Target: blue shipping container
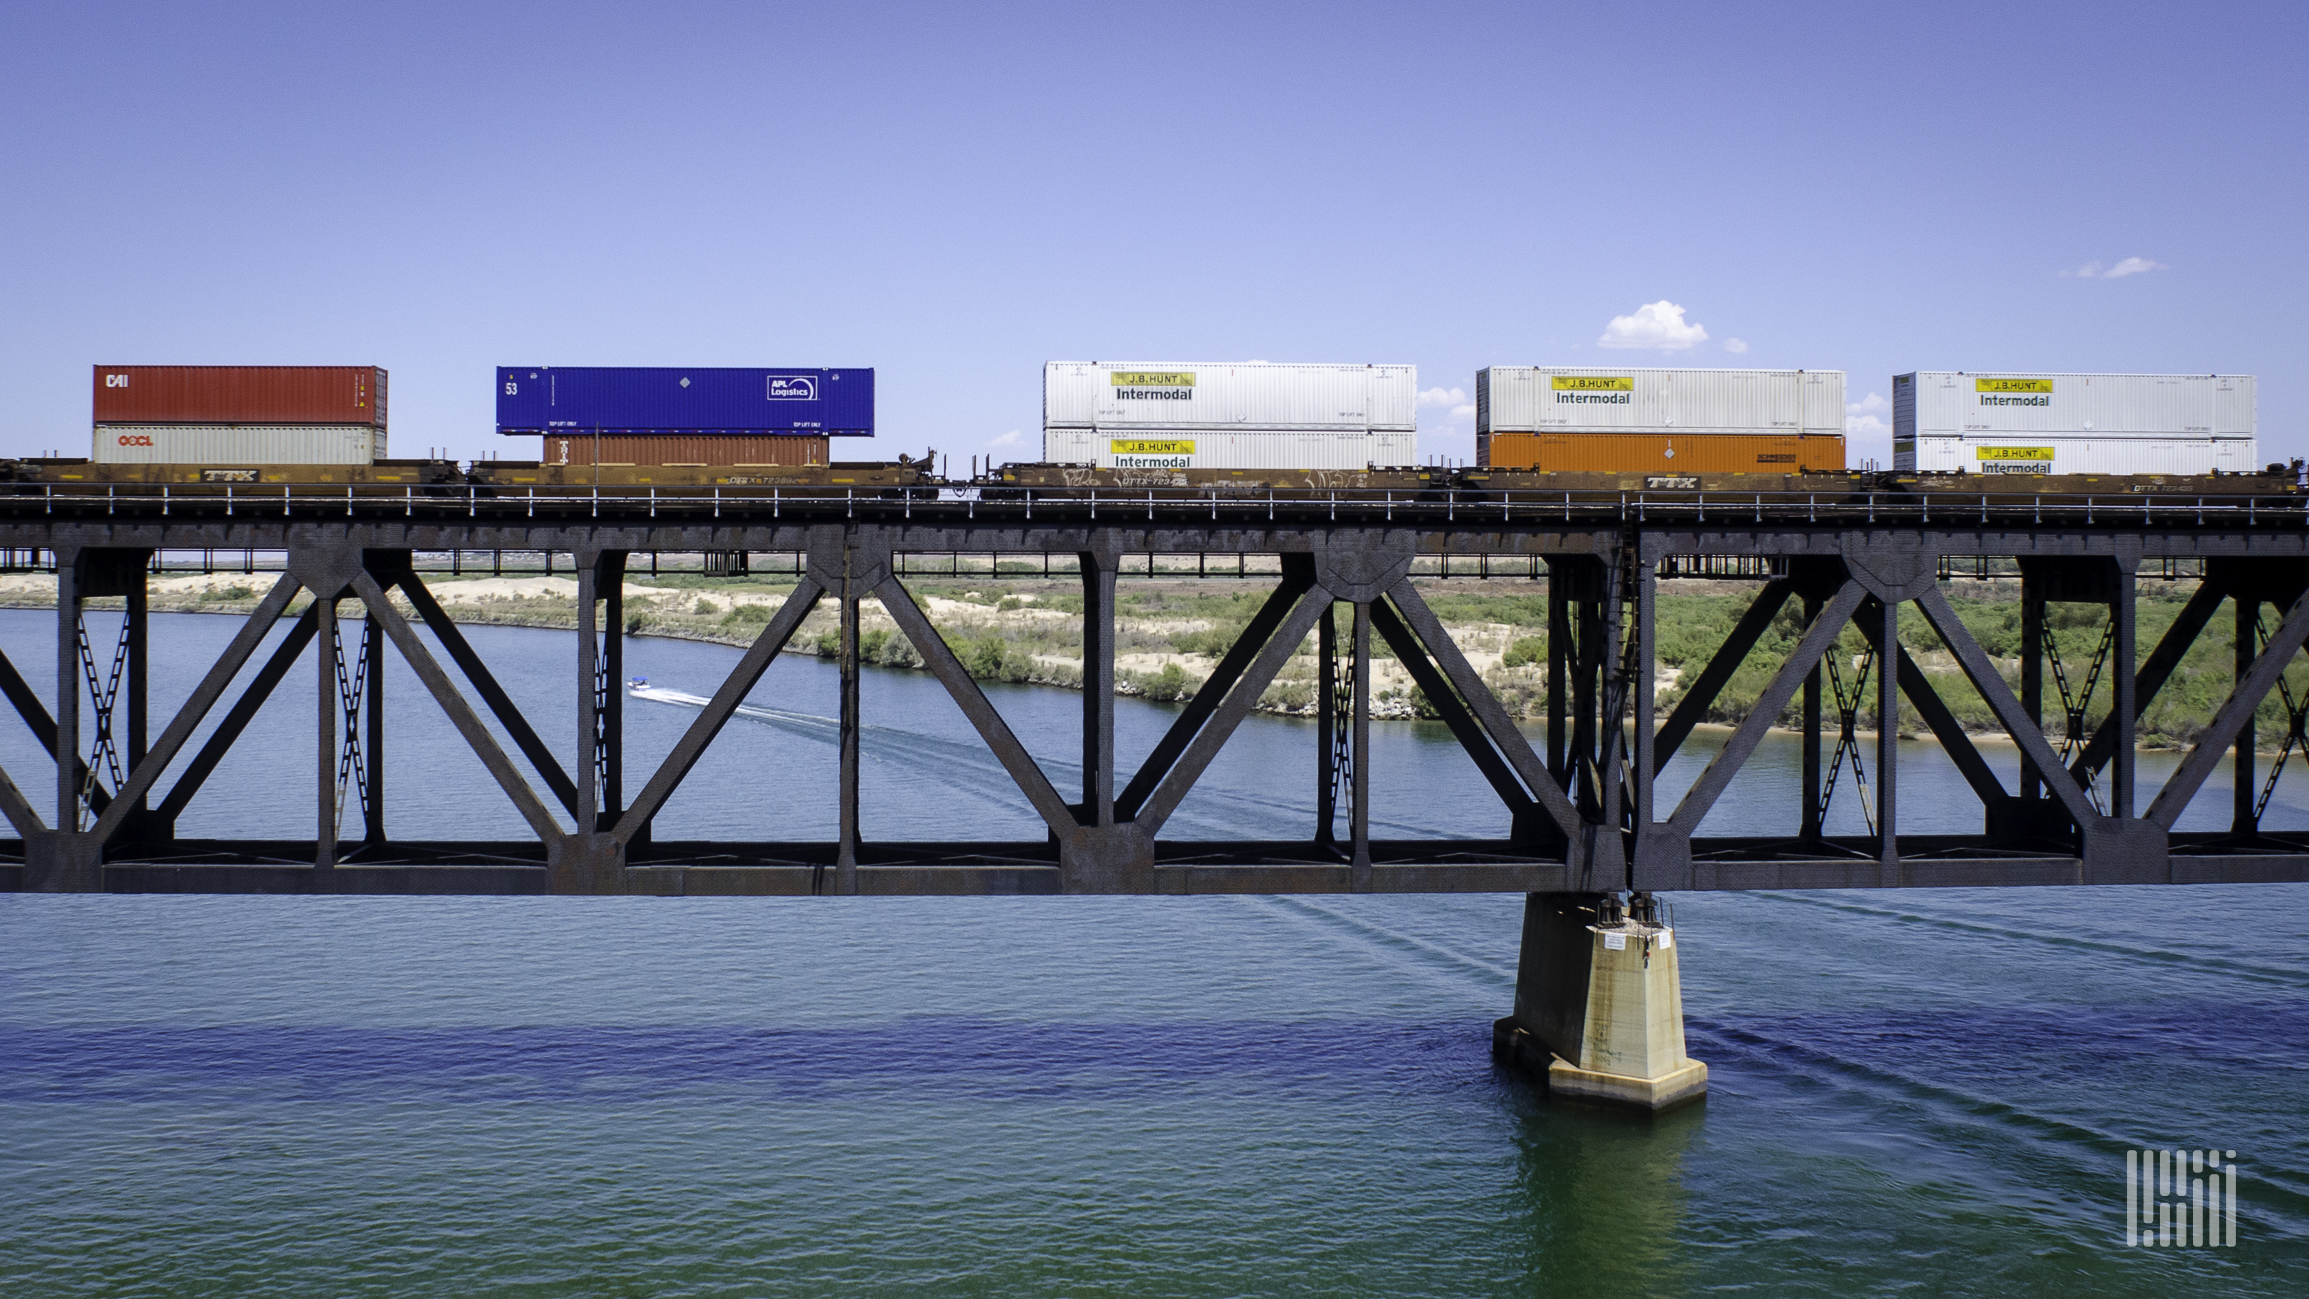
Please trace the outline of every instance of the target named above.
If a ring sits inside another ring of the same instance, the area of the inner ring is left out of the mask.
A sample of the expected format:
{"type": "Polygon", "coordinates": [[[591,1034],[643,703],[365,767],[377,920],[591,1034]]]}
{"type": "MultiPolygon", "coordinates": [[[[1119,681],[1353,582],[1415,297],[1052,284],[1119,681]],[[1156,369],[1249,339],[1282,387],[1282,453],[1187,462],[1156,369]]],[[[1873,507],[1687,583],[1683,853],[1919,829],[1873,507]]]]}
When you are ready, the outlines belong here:
{"type": "Polygon", "coordinates": [[[629,434],[685,434],[869,436],[874,432],[874,373],[873,369],[562,367],[498,367],[497,422],[500,434],[536,435],[549,431],[579,430],[629,434]]]}

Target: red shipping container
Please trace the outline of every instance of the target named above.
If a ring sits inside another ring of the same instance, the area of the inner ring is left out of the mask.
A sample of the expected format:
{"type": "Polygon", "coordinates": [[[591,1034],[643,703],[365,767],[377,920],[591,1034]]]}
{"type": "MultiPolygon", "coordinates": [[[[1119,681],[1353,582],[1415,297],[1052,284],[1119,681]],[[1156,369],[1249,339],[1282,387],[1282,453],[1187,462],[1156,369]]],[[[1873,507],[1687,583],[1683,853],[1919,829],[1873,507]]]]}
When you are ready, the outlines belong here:
{"type": "Polygon", "coordinates": [[[377,367],[316,366],[97,366],[94,371],[93,423],[367,425],[383,428],[387,422],[387,371],[377,367]]]}

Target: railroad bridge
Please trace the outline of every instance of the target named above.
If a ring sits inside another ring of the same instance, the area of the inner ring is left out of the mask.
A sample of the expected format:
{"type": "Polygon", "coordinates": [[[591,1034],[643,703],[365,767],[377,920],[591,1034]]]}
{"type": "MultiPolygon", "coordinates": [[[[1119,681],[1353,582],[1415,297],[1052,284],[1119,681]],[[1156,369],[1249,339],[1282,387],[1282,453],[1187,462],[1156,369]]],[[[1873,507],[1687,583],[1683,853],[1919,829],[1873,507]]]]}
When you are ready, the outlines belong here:
{"type": "MultiPolygon", "coordinates": [[[[56,762],[51,776],[0,773],[0,806],[19,838],[0,843],[0,889],[136,892],[895,894],[1518,892],[1528,894],[1525,983],[1571,924],[1653,940],[1652,893],[1679,890],[2296,881],[2309,879],[2309,836],[2265,830],[2253,714],[2309,635],[2309,523],[2300,496],[1969,496],[1951,492],[1402,494],[1366,492],[1181,495],[1123,491],[564,490],[512,495],[481,488],[58,488],[1,488],[0,541],[16,564],[58,576],[54,698],[90,703],[50,715],[17,665],[0,656],[0,687],[56,762]],[[858,837],[859,602],[885,607],[1047,828],[1032,842],[873,842],[858,837]],[[759,840],[698,843],[655,833],[658,813],[811,610],[831,601],[841,615],[840,834],[830,843],[778,839],[772,802],[759,840]],[[1034,761],[908,592],[909,575],[945,571],[957,555],[1061,564],[1080,576],[1084,603],[1081,785],[1062,789],[1034,761]],[[623,576],[670,555],[791,556],[796,587],[655,770],[628,770],[622,721],[623,576]],[[1279,557],[1280,578],[1249,627],[1136,771],[1117,767],[1113,727],[1117,580],[1166,558],[1234,573],[1245,556],[1279,557]],[[428,591],[427,572],[506,552],[565,556],[580,589],[572,659],[577,751],[548,747],[428,591]],[[1175,809],[1309,633],[1316,635],[1324,703],[1311,762],[1322,805],[1308,833],[1292,841],[1185,842],[1162,833],[1175,809]],[[1368,827],[1372,638],[1391,648],[1505,806],[1499,839],[1373,840],[1368,827]],[[298,842],[180,838],[174,824],[270,693],[306,653],[319,658],[314,839],[298,842]],[[1903,834],[1896,727],[1874,736],[1868,836],[1823,833],[1824,753],[1862,743],[1834,645],[1849,624],[1869,643],[1878,716],[1910,702],[1981,801],[1976,834],[1903,834]],[[517,843],[388,839],[384,831],[383,754],[395,709],[440,707],[533,832],[517,843]],[[1543,747],[1525,738],[1411,580],[1436,570],[1545,575],[1549,600],[1549,709],[1543,747]],[[146,587],[157,566],[221,552],[270,557],[273,585],[177,713],[152,733],[146,587]],[[2161,789],[2137,787],[2134,726],[2226,600],[2237,618],[2237,687],[2161,789]],[[1654,704],[1655,590],[1664,573],[1750,576],[1757,595],[1723,645],[1666,716],[1654,704]],[[2063,753],[2044,729],[2043,611],[2065,601],[2107,608],[2107,721],[2063,753]],[[1702,835],[1709,810],[1790,705],[1802,714],[1804,795],[1781,835],[1702,835]],[[1775,617],[1793,608],[1805,632],[1756,705],[1672,807],[1654,782],[1775,617]],[[2020,780],[2006,787],[1900,642],[1897,614],[1915,604],[2021,752],[2020,780]],[[2018,570],[2025,627],[2017,693],[1948,604],[1943,577],[2018,570]],[[2178,573],[2202,579],[2169,631],[2144,658],[2134,641],[2136,583],[2178,573]],[[2233,817],[2223,833],[2176,833],[2178,818],[2221,761],[2235,765],[2233,817]],[[86,635],[85,601],[122,596],[127,612],[109,672],[86,635]],[[381,668],[386,644],[406,660],[430,698],[386,703],[381,668]],[[236,699],[225,695],[302,591],[314,596],[236,699]],[[530,784],[451,675],[460,676],[546,785],[530,784]],[[441,662],[388,596],[398,589],[447,653],[441,662]],[[1352,606],[1344,633],[1326,613],[1352,606]]],[[[1519,991],[1519,1019],[1563,1061],[1582,1056],[1519,991]]],[[[2302,741],[2305,709],[2287,696],[2290,739],[2302,741]]]]}

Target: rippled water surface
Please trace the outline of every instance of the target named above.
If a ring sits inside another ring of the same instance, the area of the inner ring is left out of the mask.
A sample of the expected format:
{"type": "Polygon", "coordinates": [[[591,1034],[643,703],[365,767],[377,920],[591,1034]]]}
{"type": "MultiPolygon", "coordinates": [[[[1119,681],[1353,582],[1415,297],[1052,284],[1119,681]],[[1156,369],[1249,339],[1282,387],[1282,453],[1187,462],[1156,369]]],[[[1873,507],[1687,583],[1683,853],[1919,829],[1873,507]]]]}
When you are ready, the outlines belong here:
{"type": "MultiPolygon", "coordinates": [[[[580,899],[0,897],[0,1292],[11,1294],[748,1294],[847,1291],[999,1294],[2161,1293],[2309,1293],[2309,889],[2285,887],[1689,895],[1675,901],[1692,1051],[1713,1073],[1706,1104],[1652,1121],[1553,1105],[1488,1060],[1489,1023],[1510,1007],[1520,898],[580,899]],[[2161,1143],[2237,1150],[2241,1248],[2148,1254],[2123,1247],[2124,1150],[2161,1143]]],[[[666,837],[832,835],[832,671],[782,661],[667,811],[666,837]]],[[[880,837],[1022,837],[1036,824],[936,685],[920,674],[869,673],[865,828],[880,837]]],[[[311,834],[314,680],[300,667],[185,818],[185,833],[311,834]]],[[[519,835],[520,821],[397,665],[388,770],[396,836],[519,835]]],[[[1303,834],[1312,805],[1311,727],[1255,717],[1183,807],[1175,834],[1303,834]]],[[[1378,833],[1500,834],[1495,801],[1438,728],[1390,723],[1375,736],[1378,833]]],[[[473,638],[550,740],[574,734],[566,636],[479,628],[473,638]]],[[[1793,823],[1793,746],[1770,742],[1708,823],[1724,833],[1793,823]]],[[[995,698],[1064,789],[1080,725],[1078,695],[1009,689],[995,698]]],[[[1935,749],[1903,753],[1903,811],[1917,829],[1965,827],[1978,810],[1935,749]]],[[[165,718],[234,628],[229,619],[168,618],[156,713],[165,718]]],[[[736,658],[720,647],[639,640],[629,659],[656,683],[705,695],[736,658]]],[[[0,612],[0,645],[19,666],[54,663],[49,616],[0,612]]],[[[672,705],[634,706],[630,744],[645,771],[691,716],[672,705]]],[[[1164,708],[1121,701],[1124,751],[1143,754],[1170,717],[1164,708]]],[[[0,761],[42,804],[29,732],[0,727],[0,761]]],[[[2211,786],[2191,816],[2216,824],[2228,791],[2211,786]]],[[[2289,785],[2271,820],[2309,822],[2289,785]]]]}

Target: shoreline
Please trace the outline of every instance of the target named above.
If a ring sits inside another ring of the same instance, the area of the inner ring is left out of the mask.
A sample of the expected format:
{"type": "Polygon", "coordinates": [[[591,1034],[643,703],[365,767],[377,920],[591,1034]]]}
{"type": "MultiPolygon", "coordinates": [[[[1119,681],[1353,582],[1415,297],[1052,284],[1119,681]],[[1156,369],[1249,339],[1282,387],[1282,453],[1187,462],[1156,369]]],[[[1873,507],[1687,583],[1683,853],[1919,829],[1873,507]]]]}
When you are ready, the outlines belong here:
{"type": "MultiPolygon", "coordinates": [[[[1081,655],[1066,652],[1078,645],[1078,614],[1059,584],[1015,584],[990,598],[965,580],[917,590],[919,605],[976,680],[1081,691],[1081,655]]],[[[1227,625],[1193,606],[1173,610],[1158,595],[1140,609],[1124,609],[1119,619],[1114,693],[1170,705],[1193,698],[1218,663],[1211,642],[1227,625]]],[[[748,648],[791,590],[740,579],[659,586],[627,579],[625,635],[748,648]]],[[[431,590],[452,623],[566,632],[578,630],[574,578],[557,577],[474,577],[436,581],[431,590]]],[[[1518,650],[1530,642],[1518,624],[1461,617],[1444,624],[1513,720],[1526,725],[1545,717],[1545,670],[1518,650]]],[[[157,614],[249,615],[273,575],[225,574],[152,580],[151,610],[157,614]]],[[[861,666],[926,672],[920,657],[876,599],[861,602],[861,666]]],[[[1278,718],[1314,718],[1318,696],[1310,655],[1294,655],[1251,708],[1278,718]]],[[[1397,659],[1375,657],[1371,718],[1393,722],[1436,720],[1397,659]]],[[[55,579],[46,575],[0,576],[0,608],[55,610],[55,579]]],[[[814,608],[780,652],[831,661],[835,611],[814,608]]],[[[2150,735],[2135,752],[2187,752],[2192,745],[2150,735]]],[[[1974,744],[2014,746],[2004,730],[1966,728],[1974,744]]],[[[1682,669],[1662,669],[1655,681],[1670,700],[1682,669]]],[[[1915,728],[1899,737],[1914,743],[1941,743],[1931,732],[1915,728]]],[[[1729,734],[1737,722],[1699,722],[1695,728],[1729,734]]],[[[404,595],[395,590],[395,608],[416,619],[404,595]]],[[[310,601],[302,592],[285,613],[298,614],[310,601]]],[[[1775,733],[1802,736],[1798,728],[1773,723],[1775,733]]],[[[92,602],[92,608],[119,607],[113,598],[92,602]]],[[[1871,749],[1874,729],[1858,729],[1871,749]]]]}

